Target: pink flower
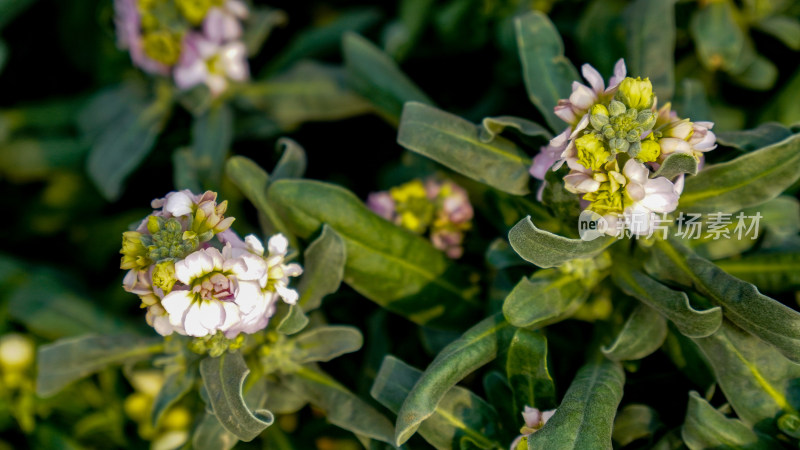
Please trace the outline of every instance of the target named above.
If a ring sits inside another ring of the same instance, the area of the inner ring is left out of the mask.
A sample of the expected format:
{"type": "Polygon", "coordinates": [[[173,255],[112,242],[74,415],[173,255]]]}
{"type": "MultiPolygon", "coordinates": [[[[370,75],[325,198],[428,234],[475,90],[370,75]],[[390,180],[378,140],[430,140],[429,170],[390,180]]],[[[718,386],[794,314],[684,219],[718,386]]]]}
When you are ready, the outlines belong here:
{"type": "Polygon", "coordinates": [[[242,82],[249,79],[249,68],[246,56],[246,49],[244,43],[237,41],[222,44],[197,33],[190,33],[184,38],[183,49],[180,59],[174,70],[174,79],[178,88],[185,90],[204,83],[215,97],[226,90],[230,80],[242,82]]]}
{"type": "Polygon", "coordinates": [[[588,64],[582,65],[582,72],[583,76],[588,82],[591,88],[576,81],[572,85],[573,90],[568,99],[563,99],[559,100],[557,105],[554,109],[555,114],[560,118],[569,124],[573,125],[587,114],[589,108],[603,97],[608,97],[613,94],[626,75],[626,67],[623,59],[619,59],[614,68],[614,74],[609,80],[609,86],[606,88],[602,77],[598,71],[588,64]]]}
{"type": "Polygon", "coordinates": [[[239,39],[242,34],[241,20],[246,18],[249,12],[246,5],[242,2],[238,0],[229,0],[220,8],[215,6],[209,10],[203,22],[203,31],[206,37],[210,40],[217,43],[222,43],[239,39]]]}
{"type": "Polygon", "coordinates": [[[396,206],[394,201],[389,192],[385,191],[370,193],[366,203],[367,207],[378,215],[390,221],[394,221],[395,211],[396,206]]]}

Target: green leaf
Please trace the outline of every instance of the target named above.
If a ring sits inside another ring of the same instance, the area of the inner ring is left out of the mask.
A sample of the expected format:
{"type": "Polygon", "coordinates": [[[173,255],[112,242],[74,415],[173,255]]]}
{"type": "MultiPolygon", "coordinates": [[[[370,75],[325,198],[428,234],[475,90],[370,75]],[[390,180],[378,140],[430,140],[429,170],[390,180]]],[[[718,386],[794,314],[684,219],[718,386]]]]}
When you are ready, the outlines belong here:
{"type": "Polygon", "coordinates": [[[358,328],[347,326],[322,326],[301,334],[293,339],[294,347],[291,354],[291,359],[299,364],[313,362],[326,362],[344,354],[354,352],[360,349],[363,344],[363,338],[358,328]]]}
{"type": "MultiPolygon", "coordinates": [[[[481,448],[496,448],[501,446],[496,439],[496,424],[498,420],[494,409],[482,399],[467,389],[455,386],[447,392],[436,407],[434,413],[422,423],[418,431],[421,436],[437,450],[460,448],[467,442],[481,448]]],[[[406,397],[423,373],[391,355],[387,355],[383,360],[370,393],[380,403],[393,412],[397,413],[406,397]]]]}
{"type": "Polygon", "coordinates": [[[502,333],[506,333],[510,326],[499,313],[483,320],[465,332],[462,337],[445,347],[423,373],[406,398],[398,412],[395,433],[395,443],[399,446],[408,440],[426,419],[433,415],[438,404],[451,388],[469,374],[492,360],[496,357],[502,333]]]}
{"type": "Polygon", "coordinates": [[[347,255],[345,243],[341,236],[331,227],[325,224],[319,237],[306,248],[304,255],[304,274],[298,286],[300,297],[298,303],[306,312],[318,308],[321,304],[323,298],[327,295],[337,291],[344,276],[347,255]]]}
{"type": "Polygon", "coordinates": [[[748,426],[762,426],[774,420],[783,412],[797,414],[797,398],[795,394],[795,381],[800,375],[800,366],[787,359],[773,347],[726,321],[714,335],[694,340],[712,367],[715,374],[717,382],[739,418],[748,426]]]}
{"type": "Polygon", "coordinates": [[[614,237],[606,236],[589,241],[567,238],[536,228],[529,216],[519,221],[510,231],[508,235],[511,246],[524,259],[541,268],[548,268],[556,266],[573,259],[592,257],[599,253],[616,241],[614,237]]]}
{"type": "Polygon", "coordinates": [[[628,48],[626,61],[629,74],[633,76],[648,77],[652,82],[654,93],[661,99],[667,100],[673,98],[675,78],[674,74],[675,32],[675,0],[636,0],[625,10],[626,38],[628,48]]]}
{"type": "Polygon", "coordinates": [[[774,448],[779,444],[771,439],[758,435],[739,420],[727,417],[711,405],[696,392],[692,390],[689,397],[689,402],[685,421],[681,429],[681,436],[690,450],[700,450],[712,448],[717,449],[731,449],[766,450],[774,448]]]}
{"type": "Polygon", "coordinates": [[[792,135],[791,131],[780,123],[774,122],[768,122],[759,125],[755,128],[747,130],[731,131],[723,131],[716,134],[718,144],[738,149],[745,152],[753,151],[784,140],[792,135]]]}
{"type": "Polygon", "coordinates": [[[658,240],[654,248],[654,258],[650,260],[648,270],[655,273],[661,278],[672,280],[693,287],[723,309],[724,316],[738,326],[773,345],[788,358],[796,362],[800,362],[800,313],[760,293],[756,287],[726,273],[712,263],[676,246],[675,242],[658,240]]]}
{"type": "Polygon", "coordinates": [[[57,339],[91,333],[105,334],[124,333],[137,333],[139,329],[100,308],[98,304],[72,290],[68,284],[60,280],[57,274],[45,269],[33,270],[28,269],[26,278],[8,295],[6,304],[10,316],[24,325],[28,331],[49,339],[57,339]]]}
{"type": "Polygon", "coordinates": [[[543,428],[529,436],[528,449],[566,450],[571,449],[612,449],[611,437],[614,418],[620,401],[622,397],[625,378],[624,372],[619,364],[605,359],[588,363],[579,370],[565,396],[555,413],[543,428]]]}
{"type": "Polygon", "coordinates": [[[704,67],[709,70],[721,70],[732,73],[740,73],[750,62],[753,55],[752,49],[747,49],[748,44],[752,46],[744,32],[734,18],[734,5],[728,0],[724,0],[702,4],[692,17],[690,23],[690,32],[694,40],[698,56],[704,67]]]}
{"type": "Polygon", "coordinates": [[[271,412],[261,409],[251,411],[245,403],[243,395],[243,388],[246,378],[250,371],[241,353],[227,353],[217,358],[206,358],[200,362],[200,371],[212,410],[217,419],[227,431],[233,434],[242,441],[249,442],[258,436],[262,431],[273,423],[274,418],[271,412]]]}
{"type": "Polygon", "coordinates": [[[712,116],[711,109],[706,91],[703,82],[697,79],[691,78],[683,78],[681,83],[673,110],[678,111],[685,112],[685,114],[690,114],[693,121],[711,120],[712,116]]]}
{"type": "Polygon", "coordinates": [[[723,260],[718,260],[713,263],[730,275],[755,285],[768,292],[784,292],[800,289],[800,252],[771,252],[767,253],[754,253],[723,260]]]}
{"type": "Polygon", "coordinates": [[[4,28],[9,23],[19,14],[36,1],[34,0],[0,0],[0,30],[4,28]]]}
{"type": "Polygon", "coordinates": [[[276,147],[282,154],[273,171],[270,178],[270,183],[280,179],[302,178],[305,173],[307,164],[307,158],[304,149],[298,143],[291,139],[287,138],[280,138],[277,142],[276,147]]]}
{"type": "Polygon", "coordinates": [[[80,337],[61,340],[56,342],[39,347],[37,357],[38,371],[36,383],[36,393],[41,397],[49,397],[57,393],[71,383],[113,365],[138,361],[162,350],[163,346],[161,338],[146,338],[135,335],[122,335],[106,336],[86,335],[80,337]]]}
{"type": "Polygon", "coordinates": [[[695,176],[687,178],[684,190],[680,198],[679,210],[686,212],[709,213],[713,212],[732,213],[743,208],[760,204],[776,197],[800,178],[800,135],[796,135],[762,149],[745,154],[731,161],[706,167],[695,176]]]}
{"type": "Polygon", "coordinates": [[[513,128],[525,135],[535,137],[541,137],[547,139],[552,138],[552,134],[547,129],[536,123],[522,118],[511,116],[499,116],[497,117],[487,117],[482,120],[482,128],[479,129],[479,139],[485,143],[489,143],[502,133],[507,128],[513,128]]]}
{"type": "Polygon", "coordinates": [[[698,162],[693,155],[682,153],[674,153],[667,157],[657,171],[652,174],[650,178],[655,178],[660,176],[671,179],[681,174],[686,174],[693,175],[697,174],[698,168],[698,162]]]}
{"type": "Polygon", "coordinates": [[[465,279],[458,268],[426,240],[396,226],[373,213],[349,191],[338,186],[310,180],[280,180],[271,185],[268,194],[269,200],[298,236],[308,238],[326,224],[335,230],[344,241],[347,253],[344,281],[364,296],[390,310],[406,317],[418,324],[436,327],[458,327],[478,313],[478,306],[469,287],[462,284],[465,279]]]}
{"type": "Polygon", "coordinates": [[[388,443],[392,443],[393,429],[391,423],[385,416],[325,373],[313,368],[303,366],[295,373],[283,377],[284,384],[296,393],[305,397],[315,406],[325,411],[327,419],[333,424],[357,434],[388,443]]]}
{"type": "Polygon", "coordinates": [[[395,61],[370,42],[358,34],[349,32],[344,34],[342,43],[345,64],[349,77],[349,81],[352,88],[375,106],[378,111],[393,123],[398,123],[405,103],[410,101],[433,104],[432,100],[413,83],[400,69],[395,61]]]}
{"type": "Polygon", "coordinates": [[[796,51],[800,50],[800,20],[796,17],[792,17],[780,15],[775,15],[766,17],[755,24],[756,28],[764,32],[772,35],[778,39],[791,49],[796,51]]]}
{"type": "Polygon", "coordinates": [[[265,407],[276,414],[292,414],[297,412],[308,403],[308,399],[304,396],[293,391],[282,385],[279,380],[275,382],[267,381],[267,388],[268,395],[265,407]]]}
{"type": "Polygon", "coordinates": [[[602,353],[608,358],[615,361],[629,361],[642,359],[658,350],[665,341],[667,333],[667,325],[664,317],[654,309],[644,304],[638,304],[626,321],[622,329],[617,336],[614,342],[602,348],[602,353]]]}
{"type": "Polygon", "coordinates": [[[589,291],[579,278],[556,269],[537,271],[532,277],[521,279],[504,301],[502,309],[506,320],[513,325],[519,327],[539,327],[557,322],[564,319],[573,313],[587,298],[589,291]]]}
{"type": "Polygon", "coordinates": [[[511,247],[507,240],[499,238],[493,240],[487,249],[485,257],[487,262],[496,269],[504,269],[516,266],[526,265],[527,263],[517,255],[511,247]]]}
{"type": "Polygon", "coordinates": [[[202,192],[202,185],[198,177],[197,166],[191,148],[181,148],[174,151],[172,156],[173,166],[173,180],[176,190],[188,189],[193,192],[202,192]]]}
{"type": "Polygon", "coordinates": [[[542,411],[553,409],[556,405],[555,385],[548,369],[548,354],[547,341],[542,333],[526,329],[518,329],[514,333],[508,348],[508,353],[506,359],[506,374],[513,393],[513,399],[514,411],[522,412],[525,406],[534,407],[542,411]]]}
{"type": "Polygon", "coordinates": [[[302,123],[312,121],[333,121],[360,115],[371,111],[372,106],[350,89],[343,69],[310,61],[301,61],[284,73],[264,81],[255,81],[237,88],[244,101],[261,110],[271,119],[277,122],[285,130],[294,130],[302,123]]]}
{"type": "Polygon", "coordinates": [[[339,52],[343,35],[349,31],[357,32],[368,28],[378,21],[381,15],[379,10],[369,8],[346,12],[339,15],[332,21],[322,26],[308,27],[293,36],[290,44],[285,47],[281,53],[270,62],[264,73],[269,74],[275,73],[300,60],[339,52]]]}
{"type": "Polygon", "coordinates": [[[288,310],[279,323],[276,329],[279,332],[288,335],[294,334],[304,329],[309,322],[309,318],[304,314],[302,309],[299,305],[295,304],[288,307],[288,310]]]}
{"type": "Polygon", "coordinates": [[[655,410],[646,405],[640,404],[628,404],[618,412],[614,422],[614,426],[612,435],[613,441],[624,447],[636,440],[646,438],[654,435],[662,425],[655,410]]]}
{"type": "Polygon", "coordinates": [[[572,82],[578,80],[578,74],[574,67],[564,55],[563,41],[555,27],[545,14],[535,11],[516,18],[514,22],[517,39],[518,49],[523,68],[523,74],[526,88],[530,99],[539,110],[552,130],[562,130],[567,125],[552,111],[559,99],[567,99],[572,91],[572,82]]]}
{"type": "MultiPolygon", "coordinates": [[[[231,450],[240,440],[233,434],[226,430],[213,413],[206,411],[193,433],[192,440],[192,447],[197,450],[231,450]]],[[[257,380],[251,377],[243,387],[244,402],[251,411],[259,408],[264,404],[267,397],[266,384],[261,380],[257,380]]],[[[278,427],[269,427],[268,430],[271,429],[278,427]]]]}
{"type": "Polygon", "coordinates": [[[682,292],[672,290],[641,272],[629,267],[620,266],[613,269],[612,276],[615,283],[625,293],[638,299],[658,311],[674,323],[681,333],[689,337],[705,337],[714,333],[721,326],[723,314],[720,307],[715,307],[704,310],[697,310],[690,303],[688,296],[682,292]]]}
{"type": "Polygon", "coordinates": [[[760,55],[756,55],[754,60],[740,73],[735,74],[730,77],[740,85],[755,90],[767,90],[773,87],[778,77],[778,68],[768,59],[760,55]]]}
{"type": "Polygon", "coordinates": [[[91,143],[87,164],[88,174],[106,199],[115,200],[121,195],[125,178],[138,167],[149,153],[162,130],[172,108],[172,94],[166,89],[160,90],[158,98],[150,100],[132,87],[122,87],[108,92],[102,93],[95,97],[81,114],[80,121],[85,124],[83,129],[90,128],[87,136],[91,143]],[[91,123],[90,117],[104,116],[102,121],[91,123]]]}
{"type": "Polygon", "coordinates": [[[0,72],[1,74],[4,68],[5,68],[9,53],[8,47],[6,43],[4,41],[0,40],[0,72]]]}
{"type": "Polygon", "coordinates": [[[285,235],[289,241],[291,247],[297,248],[298,244],[295,235],[288,230],[287,226],[274,210],[266,195],[270,180],[268,173],[250,159],[240,156],[235,156],[228,159],[226,166],[226,175],[242,192],[247,199],[263,214],[270,228],[274,228],[274,233],[270,230],[270,234],[281,233],[285,235]]]}
{"type": "Polygon", "coordinates": [[[284,26],[288,20],[287,14],[282,10],[266,7],[255,7],[250,9],[244,21],[244,32],[242,39],[246,46],[248,56],[252,57],[258,54],[264,42],[269,36],[275,27],[284,26]]]}
{"type": "Polygon", "coordinates": [[[522,195],[527,194],[530,177],[528,172],[531,160],[518,146],[508,139],[497,136],[488,143],[481,140],[479,130],[485,130],[457,116],[420,103],[410,102],[404,106],[398,133],[398,143],[406,148],[430,158],[463,175],[508,193],[522,195]]]}
{"type": "Polygon", "coordinates": [[[233,112],[225,103],[209,109],[193,121],[191,130],[192,138],[192,153],[199,178],[212,186],[218,185],[222,174],[222,170],[225,157],[231,146],[233,135],[233,112]]]}
{"type": "Polygon", "coordinates": [[[185,366],[172,367],[167,370],[166,377],[162,386],[153,402],[151,417],[151,425],[155,428],[157,428],[161,419],[164,414],[171,406],[175,404],[195,386],[196,376],[196,366],[192,365],[188,370],[185,366]]]}

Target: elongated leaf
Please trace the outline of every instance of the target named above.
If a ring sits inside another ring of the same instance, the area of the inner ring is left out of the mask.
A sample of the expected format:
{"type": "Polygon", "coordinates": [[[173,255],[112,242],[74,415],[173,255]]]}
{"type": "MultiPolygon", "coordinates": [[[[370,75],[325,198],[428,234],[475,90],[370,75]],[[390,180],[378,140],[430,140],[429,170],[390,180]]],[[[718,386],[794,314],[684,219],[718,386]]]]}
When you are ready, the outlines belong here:
{"type": "Polygon", "coordinates": [[[285,385],[299,395],[306,397],[312,404],[325,411],[327,419],[335,425],[358,434],[387,443],[392,443],[393,429],[391,423],[385,416],[323,372],[309,367],[303,366],[295,373],[282,378],[285,385]]]}
{"type": "Polygon", "coordinates": [[[398,413],[395,434],[396,445],[401,445],[413,435],[424,421],[434,413],[438,404],[449,390],[457,383],[472,372],[495,358],[497,354],[502,332],[506,333],[510,325],[498,314],[485,319],[465,332],[463,336],[446,347],[434,360],[423,373],[408,395],[398,413]]]}
{"type": "Polygon", "coordinates": [[[482,120],[482,127],[479,131],[479,139],[486,144],[490,142],[507,128],[513,128],[525,135],[530,136],[536,136],[549,139],[553,136],[547,129],[536,123],[522,118],[511,116],[500,116],[496,117],[487,117],[482,120]]]}
{"type": "Polygon", "coordinates": [[[614,422],[614,426],[612,437],[614,441],[623,447],[636,440],[646,438],[653,435],[662,425],[655,410],[643,404],[629,404],[618,412],[614,422]]]}
{"type": "MultiPolygon", "coordinates": [[[[286,312],[278,325],[276,330],[281,333],[289,335],[294,334],[304,329],[309,322],[309,318],[304,314],[300,306],[296,304],[289,306],[286,312]]],[[[279,315],[281,309],[279,305],[278,313],[279,315]]]]}
{"type": "Polygon", "coordinates": [[[202,185],[198,177],[197,164],[190,148],[181,148],[174,151],[172,160],[173,164],[173,181],[175,188],[179,190],[188,189],[193,192],[203,192],[202,185]]]}
{"type": "Polygon", "coordinates": [[[759,150],[748,153],[728,162],[706,167],[698,174],[686,180],[685,188],[680,198],[679,210],[688,212],[709,213],[714,212],[733,213],[743,208],[760,204],[774,198],[800,178],[800,135],[796,135],[759,150]]]}
{"type": "Polygon", "coordinates": [[[53,176],[54,172],[67,169],[79,170],[89,148],[86,144],[71,138],[54,138],[32,139],[23,138],[13,140],[0,146],[0,175],[14,182],[21,183],[45,180],[53,176]]]}
{"type": "Polygon", "coordinates": [[[285,25],[288,19],[287,15],[284,11],[267,7],[255,7],[250,9],[248,14],[244,21],[244,32],[242,39],[246,46],[248,56],[251,57],[257,55],[264,42],[269,36],[274,28],[285,25]]]}
{"type": "Polygon", "coordinates": [[[651,354],[660,348],[666,338],[667,332],[667,325],[665,319],[654,309],[646,305],[640,304],[633,311],[613,343],[602,349],[603,354],[610,359],[616,361],[625,361],[641,359],[651,354]]]}
{"type": "Polygon", "coordinates": [[[745,50],[748,38],[734,17],[734,6],[731,1],[726,0],[704,4],[692,17],[690,24],[690,31],[696,45],[697,53],[701,63],[709,70],[722,70],[733,73],[740,73],[752,59],[752,48],[749,53],[745,50]]]}
{"type": "Polygon", "coordinates": [[[675,0],[636,0],[625,11],[625,19],[628,48],[626,63],[631,76],[647,77],[651,80],[655,94],[661,99],[671,99],[674,92],[675,13],[675,0]]]}
{"type": "Polygon", "coordinates": [[[214,185],[219,184],[225,157],[231,146],[233,135],[233,112],[226,104],[211,108],[203,114],[195,119],[192,125],[192,152],[198,173],[201,179],[214,185]]]}
{"type": "Polygon", "coordinates": [[[293,130],[303,122],[314,121],[333,121],[355,116],[371,111],[372,106],[350,89],[343,69],[309,61],[301,61],[289,70],[265,81],[254,82],[239,88],[244,101],[263,111],[273,120],[279,123],[284,130],[293,130]]]}
{"type": "Polygon", "coordinates": [[[120,196],[124,179],[142,162],[151,150],[167,119],[172,106],[172,98],[168,91],[151,103],[139,92],[134,89],[124,87],[117,90],[102,94],[93,100],[82,114],[82,122],[92,130],[86,135],[91,142],[91,148],[87,162],[87,169],[90,177],[105,197],[109,200],[114,200],[120,196]],[[84,118],[107,114],[104,121],[88,125],[89,120],[84,118]],[[105,109],[109,101],[121,104],[110,109],[105,109]]]}
{"type": "Polygon", "coordinates": [[[300,297],[298,303],[306,312],[318,308],[321,304],[323,298],[327,295],[337,291],[343,278],[347,256],[345,242],[338,233],[326,224],[318,238],[307,247],[304,254],[304,274],[298,286],[300,297]]]}
{"type": "Polygon", "coordinates": [[[275,146],[282,151],[281,157],[277,163],[270,177],[270,183],[280,179],[297,178],[301,178],[305,174],[307,163],[307,158],[304,149],[298,143],[291,139],[287,138],[280,138],[275,146]]]}
{"type": "Polygon", "coordinates": [[[784,140],[792,135],[791,131],[780,123],[774,122],[768,122],[759,125],[755,128],[747,130],[731,131],[725,131],[717,133],[717,143],[725,146],[732,147],[747,152],[759,149],[784,140]]]}
{"type": "MultiPolygon", "coordinates": [[[[422,423],[418,431],[420,435],[434,447],[443,450],[457,448],[462,448],[463,443],[467,441],[480,448],[496,448],[501,445],[495,440],[497,418],[494,409],[479,397],[468,390],[456,385],[447,392],[430,417],[422,423]]],[[[397,413],[411,389],[423,373],[391,355],[387,355],[384,359],[371,390],[371,396],[393,412],[397,413]]]]}
{"type": "Polygon", "coordinates": [[[800,313],[760,293],[755,286],[729,275],[710,262],[690,253],[671,241],[657,241],[654,257],[650,262],[649,270],[657,272],[659,277],[676,281],[693,287],[723,309],[724,316],[738,326],[775,346],[780,352],[793,361],[800,362],[800,313]]]}
{"type": "Polygon", "coordinates": [[[720,307],[715,307],[704,310],[697,310],[690,304],[688,296],[682,292],[670,289],[639,271],[632,268],[615,267],[612,273],[613,280],[625,293],[638,299],[658,311],[673,322],[683,334],[689,337],[705,337],[714,333],[721,326],[723,313],[720,307]]]}
{"type": "Polygon", "coordinates": [[[776,252],[774,253],[754,253],[735,258],[714,261],[716,265],[727,273],[759,287],[769,292],[781,292],[800,289],[800,252],[776,252]]]}
{"type": "Polygon", "coordinates": [[[410,150],[414,151],[434,160],[461,174],[508,193],[522,195],[529,193],[528,185],[530,178],[528,170],[532,161],[518,146],[508,139],[497,136],[489,142],[481,141],[479,134],[479,127],[459,117],[421,103],[409,102],[404,107],[398,134],[398,143],[410,150]]]}
{"type": "Polygon", "coordinates": [[[603,237],[588,241],[566,238],[537,228],[528,216],[517,223],[509,232],[509,240],[513,248],[521,257],[539,267],[544,268],[550,268],[576,258],[588,258],[594,256],[617,240],[609,236],[603,237]]]}
{"type": "Polygon", "coordinates": [[[660,176],[669,179],[671,179],[678,175],[683,174],[695,175],[698,170],[698,164],[694,156],[682,153],[674,153],[666,158],[659,169],[650,177],[655,178],[660,176]]]}
{"type": "Polygon", "coordinates": [[[778,76],[778,67],[768,59],[760,55],[756,55],[751,63],[740,73],[731,75],[731,78],[739,85],[755,90],[767,90],[774,86],[778,76]]]}
{"type": "Polygon", "coordinates": [[[464,320],[477,314],[478,307],[469,288],[463,284],[459,269],[427,241],[392,224],[368,210],[352,193],[338,186],[309,180],[280,180],[273,184],[268,191],[268,198],[297,235],[306,239],[319,230],[323,223],[327,224],[339,234],[345,243],[347,258],[344,281],[364,296],[392,311],[405,316],[416,323],[437,327],[463,327],[464,320]]]}
{"type": "Polygon", "coordinates": [[[158,427],[160,420],[165,412],[185,395],[194,387],[196,379],[196,366],[191,366],[188,371],[186,367],[178,367],[174,368],[168,372],[163,384],[156,397],[153,401],[151,416],[151,423],[154,428],[158,427]]]}
{"type": "Polygon", "coordinates": [[[297,239],[288,229],[285,223],[277,214],[267,198],[266,192],[270,182],[270,178],[267,172],[250,159],[239,156],[233,156],[226,162],[226,173],[229,179],[241,190],[244,195],[265,217],[270,227],[274,229],[275,234],[279,232],[285,235],[289,241],[291,247],[297,248],[297,239]]]}
{"type": "Polygon", "coordinates": [[[291,357],[296,362],[300,364],[319,361],[324,362],[329,361],[341,355],[359,350],[363,344],[363,337],[358,329],[350,326],[323,326],[301,334],[294,339],[294,346],[291,357]]]}
{"type": "Polygon", "coordinates": [[[272,60],[264,72],[268,74],[276,73],[303,59],[321,56],[339,51],[343,35],[348,31],[356,32],[366,29],[379,20],[381,15],[377,9],[361,9],[340,14],[336,19],[322,26],[316,27],[309,27],[293,36],[290,44],[277,57],[272,60]]]}
{"type": "Polygon", "coordinates": [[[564,273],[556,269],[537,271],[534,276],[522,279],[506,298],[503,304],[503,313],[507,321],[516,327],[538,327],[553,323],[564,319],[574,312],[587,298],[589,291],[578,277],[564,273]]]}
{"type": "Polygon", "coordinates": [[[146,358],[152,354],[161,351],[163,346],[161,338],[146,338],[134,335],[99,336],[93,335],[87,335],[79,337],[61,340],[51,344],[44,345],[39,348],[37,357],[38,371],[36,383],[37,396],[46,397],[52,396],[71,383],[101,370],[111,365],[137,361],[146,358]]]}
{"type": "Polygon", "coordinates": [[[555,388],[553,381],[548,369],[548,354],[547,341],[542,333],[525,329],[517,329],[514,334],[509,345],[506,361],[506,374],[513,393],[514,403],[514,411],[523,411],[525,406],[534,407],[542,411],[553,409],[556,405],[555,388]]]}
{"type": "Polygon", "coordinates": [[[571,83],[578,80],[578,74],[574,67],[564,55],[564,47],[560,36],[554,25],[543,13],[535,11],[515,19],[516,36],[518,49],[523,68],[524,79],[529,98],[539,110],[552,130],[562,130],[566,124],[554,114],[553,110],[559,100],[568,98],[572,90],[571,83]]]}
{"type": "MultiPolygon", "coordinates": [[[[228,450],[234,447],[240,441],[237,437],[225,429],[213,413],[207,411],[194,431],[192,438],[192,448],[199,450],[228,450]]],[[[243,387],[244,400],[247,407],[251,410],[255,410],[261,408],[267,397],[266,383],[261,380],[255,380],[251,377],[243,387]]],[[[270,427],[267,429],[273,429],[278,427],[270,427]]]]}
{"type": "Polygon", "coordinates": [[[625,376],[620,364],[606,360],[595,362],[590,362],[579,370],[565,396],[555,413],[541,430],[529,436],[528,449],[566,450],[571,449],[612,449],[611,439],[613,423],[617,408],[622,397],[625,376]]]}
{"type": "Polygon", "coordinates": [[[796,51],[800,50],[800,20],[796,17],[792,17],[779,15],[775,15],[764,18],[755,25],[761,30],[772,35],[783,42],[786,46],[796,51]]]}
{"type": "Polygon", "coordinates": [[[395,61],[366,39],[357,34],[348,32],[344,35],[342,44],[345,63],[349,76],[349,81],[352,88],[370,102],[385,116],[393,123],[398,123],[405,103],[410,101],[433,104],[432,100],[413,83],[400,69],[395,61]]]}
{"type": "Polygon", "coordinates": [[[263,409],[250,410],[246,404],[243,395],[243,387],[247,376],[250,371],[244,359],[240,353],[228,353],[216,358],[206,358],[200,362],[200,371],[210,404],[217,419],[227,431],[233,434],[240,440],[249,442],[259,435],[262,431],[273,423],[274,418],[271,412],[263,409]]]}
{"type": "Polygon", "coordinates": [[[792,412],[797,414],[796,409],[800,407],[794,394],[794,380],[800,377],[800,365],[792,362],[782,355],[771,346],[725,321],[721,328],[712,336],[695,340],[712,367],[718,383],[737,415],[745,424],[752,426],[762,421],[773,421],[780,412],[792,412]]]}
{"type": "Polygon", "coordinates": [[[696,392],[691,391],[686,418],[681,430],[681,435],[686,445],[692,450],[700,450],[712,448],[723,448],[757,450],[766,450],[778,447],[778,443],[768,438],[758,435],[739,420],[725,417],[726,416],[711,405],[696,392]]]}

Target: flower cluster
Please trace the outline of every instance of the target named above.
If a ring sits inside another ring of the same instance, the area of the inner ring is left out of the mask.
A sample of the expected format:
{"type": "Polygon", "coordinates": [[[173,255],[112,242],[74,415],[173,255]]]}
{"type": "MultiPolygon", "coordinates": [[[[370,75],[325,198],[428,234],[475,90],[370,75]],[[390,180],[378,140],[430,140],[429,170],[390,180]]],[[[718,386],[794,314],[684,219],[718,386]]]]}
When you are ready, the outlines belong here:
{"type": "Polygon", "coordinates": [[[257,237],[250,235],[243,240],[230,229],[234,218],[224,216],[228,202],[216,203],[216,193],[209,191],[199,196],[186,190],[170,193],[163,199],[153,200],[152,205],[156,210],[143,221],[136,230],[123,233],[121,268],[129,270],[123,281],[125,290],[139,295],[147,312],[147,321],[160,334],[165,336],[174,333],[200,338],[209,338],[220,333],[227,339],[234,339],[241,333],[251,334],[265,328],[274,311],[279,297],[289,304],[297,303],[298,293],[288,287],[289,279],[303,273],[299,265],[285,262],[288,246],[287,238],[279,234],[269,238],[267,252],[257,237]]]}
{"type": "Polygon", "coordinates": [[[188,89],[204,83],[215,96],[224,91],[230,81],[246,81],[249,77],[246,46],[242,41],[242,20],[248,16],[248,7],[239,0],[115,0],[116,23],[119,47],[129,51],[134,64],[149,73],[172,77],[179,89],[188,89]]]}
{"type": "Polygon", "coordinates": [[[434,246],[443,251],[451,258],[459,258],[463,253],[464,234],[471,228],[471,223],[474,213],[465,190],[451,181],[445,181],[429,178],[424,181],[416,179],[386,191],[370,193],[366,205],[377,214],[392,222],[417,234],[424,234],[430,229],[430,239],[434,246]]]}
{"type": "Polygon", "coordinates": [[[687,119],[680,119],[668,103],[658,110],[656,97],[649,79],[627,77],[624,61],[618,60],[607,88],[599,72],[586,63],[582,68],[582,72],[590,87],[574,81],[570,98],[559,100],[554,113],[568,123],[568,127],[537,153],[530,171],[535,178],[543,180],[548,169],[558,170],[565,161],[571,171],[564,178],[565,189],[581,197],[583,207],[603,217],[609,223],[608,234],[618,233],[617,221],[624,219],[632,234],[650,234],[654,213],[670,213],[677,207],[678,199],[683,188],[683,174],[671,179],[652,175],[670,154],[677,153],[690,154],[696,158],[700,167],[703,162],[703,153],[715,148],[715,134],[709,130],[714,126],[712,122],[691,122],[687,119]]]}

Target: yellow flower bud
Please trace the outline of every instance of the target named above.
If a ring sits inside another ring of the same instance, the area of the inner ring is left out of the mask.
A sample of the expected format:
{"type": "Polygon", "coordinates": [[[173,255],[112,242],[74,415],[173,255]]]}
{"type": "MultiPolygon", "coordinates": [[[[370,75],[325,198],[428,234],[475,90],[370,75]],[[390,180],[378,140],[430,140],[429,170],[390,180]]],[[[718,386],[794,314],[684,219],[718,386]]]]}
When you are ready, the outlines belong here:
{"type": "Polygon", "coordinates": [[[154,60],[169,66],[174,65],[178,60],[180,55],[181,43],[179,36],[169,31],[163,30],[144,33],[142,42],[144,51],[148,56],[154,60]]]}
{"type": "Polygon", "coordinates": [[[590,133],[583,136],[575,140],[578,156],[578,162],[585,167],[594,171],[600,171],[603,166],[612,158],[611,153],[604,147],[602,142],[595,135],[590,133]]]}
{"type": "Polygon", "coordinates": [[[205,17],[212,4],[212,0],[177,0],[176,3],[178,8],[187,20],[193,25],[200,25],[205,17]]]}
{"type": "Polygon", "coordinates": [[[152,405],[152,398],[142,393],[135,392],[126,398],[123,405],[123,409],[128,417],[137,422],[145,422],[149,417],[152,405]]]}
{"type": "Polygon", "coordinates": [[[591,114],[593,115],[598,114],[602,115],[609,116],[609,112],[607,108],[603,105],[599,103],[598,103],[591,107],[591,114]]]}
{"type": "Polygon", "coordinates": [[[14,333],[8,334],[0,338],[0,367],[5,371],[11,372],[12,371],[19,372],[31,366],[34,360],[34,345],[32,340],[23,335],[14,333]]]}
{"type": "Polygon", "coordinates": [[[641,149],[639,153],[636,157],[636,159],[642,162],[653,162],[657,160],[661,153],[660,145],[655,141],[651,139],[646,139],[641,142],[641,149]]]}
{"type": "Polygon", "coordinates": [[[192,420],[192,416],[186,408],[181,406],[176,406],[169,409],[164,415],[161,423],[164,428],[174,430],[183,430],[188,428],[191,424],[192,420]]]}
{"type": "Polygon", "coordinates": [[[177,280],[175,274],[175,266],[173,261],[169,260],[156,264],[152,275],[153,285],[162,289],[165,294],[169,293],[177,280]]]}
{"type": "Polygon", "coordinates": [[[628,77],[623,80],[619,86],[618,95],[619,99],[629,108],[635,108],[639,110],[650,108],[653,103],[653,91],[651,82],[648,78],[642,79],[638,77],[635,79],[628,77]]]}

